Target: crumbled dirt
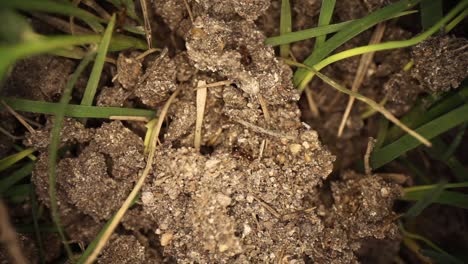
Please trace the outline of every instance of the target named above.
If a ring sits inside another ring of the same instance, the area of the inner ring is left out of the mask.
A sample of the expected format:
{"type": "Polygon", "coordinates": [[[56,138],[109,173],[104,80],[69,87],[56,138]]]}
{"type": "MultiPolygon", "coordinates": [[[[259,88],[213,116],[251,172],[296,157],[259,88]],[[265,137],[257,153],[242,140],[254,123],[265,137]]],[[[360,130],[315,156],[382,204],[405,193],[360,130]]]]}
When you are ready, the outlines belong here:
{"type": "MultiPolygon", "coordinates": [[[[169,108],[162,132],[151,172],[143,187],[138,200],[128,212],[98,259],[99,263],[388,263],[397,253],[401,239],[395,220],[394,202],[401,194],[401,186],[378,174],[364,175],[348,170],[355,161],[363,158],[369,135],[375,135],[377,119],[360,117],[368,106],[356,101],[341,139],[336,135],[348,98],[315,78],[309,85],[320,113],[319,117],[313,116],[293,85],[291,68],[278,59],[274,49],[263,44],[266,36],[278,35],[281,0],[253,0],[186,0],[192,19],[183,0],[155,0],[152,5],[154,32],[168,32],[158,45],[167,44],[162,51],[140,58],[141,52],[132,51],[116,54],[117,64],[105,68],[115,76],[105,76],[96,96],[96,105],[104,106],[149,108],[158,111],[178,87],[181,91],[169,108]],[[194,149],[197,85],[203,81],[209,84],[226,80],[232,83],[208,88],[202,129],[201,152],[194,149]]],[[[145,131],[142,123],[94,120],[85,124],[76,119],[66,118],[61,134],[60,157],[57,166],[57,197],[61,219],[70,241],[88,245],[129,194],[146,163],[142,138],[145,131]]],[[[386,51],[375,54],[359,92],[378,101],[387,100],[386,107],[398,116],[406,113],[420,94],[456,88],[467,75],[466,40],[453,37],[435,37],[413,48],[386,51]],[[404,66],[412,60],[415,66],[405,71],[404,66]]],[[[75,64],[70,60],[47,56],[41,56],[18,62],[6,84],[6,95],[56,102],[75,64]]],[[[50,208],[48,181],[48,148],[54,118],[46,118],[43,127],[25,135],[24,145],[37,149],[38,155],[32,178],[39,201],[50,208]]],[[[357,19],[395,0],[337,1],[333,22],[357,19]]],[[[299,30],[316,26],[321,0],[298,0],[293,2],[293,30],[299,30]]],[[[349,88],[353,82],[361,57],[353,57],[325,68],[321,71],[349,88]]],[[[383,41],[407,39],[414,35],[395,23],[387,23],[383,41]]],[[[292,55],[301,61],[310,54],[314,40],[291,44],[292,55]]],[[[368,44],[373,30],[368,30],[337,49],[337,52],[368,44]]],[[[11,150],[11,144],[2,137],[0,141],[0,156],[11,150]]],[[[19,129],[3,119],[3,112],[0,125],[12,134],[19,129]]],[[[78,99],[86,81],[80,80],[73,99],[78,99]]]]}
{"type": "Polygon", "coordinates": [[[15,96],[30,99],[44,101],[58,101],[65,86],[69,75],[73,72],[75,64],[72,60],[54,56],[45,55],[41,55],[19,61],[15,65],[2,92],[3,93],[8,96],[15,96]]]}
{"type": "Polygon", "coordinates": [[[415,46],[412,51],[412,55],[414,59],[414,70],[411,71],[413,77],[417,79],[425,89],[428,89],[433,92],[443,91],[447,91],[452,88],[457,88],[461,82],[468,74],[468,41],[463,38],[447,37],[437,37],[431,38],[415,46]]]}

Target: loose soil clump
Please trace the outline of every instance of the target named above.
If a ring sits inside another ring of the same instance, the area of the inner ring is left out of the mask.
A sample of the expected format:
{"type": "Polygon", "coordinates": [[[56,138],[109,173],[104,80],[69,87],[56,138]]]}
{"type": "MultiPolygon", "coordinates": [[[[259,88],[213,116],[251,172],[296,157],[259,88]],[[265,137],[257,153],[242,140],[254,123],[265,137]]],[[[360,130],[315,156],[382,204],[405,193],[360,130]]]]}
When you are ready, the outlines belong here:
{"type": "MultiPolygon", "coordinates": [[[[280,1],[256,0],[227,1],[189,0],[155,0],[152,6],[159,22],[171,31],[170,43],[157,55],[142,57],[140,52],[120,52],[111,71],[115,76],[97,92],[96,105],[105,106],[150,108],[158,112],[176,90],[180,92],[169,108],[154,159],[147,161],[143,139],[145,129],[141,123],[99,120],[95,122],[66,118],[60,136],[60,158],[57,165],[57,200],[62,223],[70,241],[89,245],[101,228],[119,208],[134,186],[147,162],[153,163],[153,169],[142,188],[139,196],[98,258],[97,263],[354,263],[367,259],[371,263],[386,263],[378,252],[383,248],[392,253],[396,252],[401,239],[395,220],[399,217],[393,210],[394,201],[402,194],[401,186],[380,174],[365,175],[349,170],[350,164],[362,158],[371,131],[375,131],[375,124],[360,117],[367,106],[357,102],[342,137],[337,139],[336,134],[348,98],[315,78],[307,89],[313,92],[321,116],[313,116],[292,84],[292,69],[276,57],[273,47],[264,45],[265,35],[277,34],[277,26],[273,27],[271,21],[279,21],[280,1]],[[198,89],[205,84],[218,84],[207,88],[207,92],[200,150],[194,147],[198,89]],[[177,41],[184,42],[185,49],[177,48],[177,41]]],[[[456,89],[467,74],[468,62],[459,55],[466,52],[466,40],[453,37],[434,37],[411,49],[402,49],[376,54],[359,92],[376,100],[388,100],[387,108],[397,115],[405,114],[421,93],[456,89]],[[402,70],[411,59],[415,64],[410,70],[402,70]]],[[[31,87],[30,99],[57,101],[74,66],[72,61],[45,56],[19,61],[6,84],[7,95],[24,96],[24,89],[16,90],[20,86],[31,87]],[[30,67],[37,68],[31,78],[26,78],[23,71],[30,67]]],[[[26,135],[23,144],[40,152],[31,177],[39,201],[50,208],[48,150],[54,119],[46,118],[44,126],[26,135]]],[[[358,18],[393,1],[380,0],[337,1],[336,22],[358,18]]],[[[294,30],[315,26],[321,1],[301,0],[294,3],[294,30]]],[[[360,61],[356,56],[325,68],[324,73],[351,87],[360,61]]],[[[413,35],[395,24],[388,24],[384,41],[405,39],[413,35]]],[[[312,40],[291,45],[292,56],[301,60],[309,54],[312,40]]],[[[372,32],[367,31],[345,44],[340,50],[368,44],[372,32]]],[[[0,143],[0,156],[12,147],[2,139],[0,143]]]]}

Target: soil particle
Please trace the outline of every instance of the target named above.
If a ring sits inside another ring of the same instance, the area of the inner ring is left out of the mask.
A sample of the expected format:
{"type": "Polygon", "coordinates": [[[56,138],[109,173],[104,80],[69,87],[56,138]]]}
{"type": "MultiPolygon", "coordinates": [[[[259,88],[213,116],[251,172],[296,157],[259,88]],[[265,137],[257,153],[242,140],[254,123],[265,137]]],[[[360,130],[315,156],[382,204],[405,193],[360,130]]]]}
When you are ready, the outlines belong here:
{"type": "Polygon", "coordinates": [[[166,49],[149,67],[139,79],[134,91],[135,96],[140,99],[142,103],[149,107],[154,108],[166,101],[176,88],[176,84],[177,68],[175,62],[169,58],[166,49]]]}
{"type": "Polygon", "coordinates": [[[260,15],[266,11],[270,4],[270,0],[241,0],[237,1],[223,0],[196,0],[200,5],[206,13],[213,17],[224,19],[227,21],[233,19],[237,15],[246,20],[251,21],[256,20],[260,15]]]}
{"type": "Polygon", "coordinates": [[[447,91],[453,88],[457,88],[461,82],[468,76],[468,40],[461,38],[457,38],[446,36],[444,37],[433,37],[419,44],[413,48],[412,53],[414,61],[414,68],[411,72],[413,77],[417,79],[422,84],[424,88],[432,92],[447,91]]]}
{"type": "Polygon", "coordinates": [[[97,263],[102,264],[112,264],[116,263],[129,264],[136,264],[149,263],[145,259],[145,249],[135,237],[130,235],[113,235],[97,260],[97,263]]]}
{"type": "Polygon", "coordinates": [[[416,100],[418,95],[422,92],[422,89],[418,82],[413,78],[411,77],[410,73],[405,71],[401,71],[401,72],[391,75],[390,79],[384,84],[384,89],[388,97],[389,101],[389,105],[386,105],[386,108],[391,110],[395,115],[401,115],[407,112],[411,107],[416,100]]]}
{"type": "MultiPolygon", "coordinates": [[[[79,122],[75,119],[69,118],[65,118],[62,129],[60,133],[60,139],[61,143],[59,147],[62,147],[66,145],[72,145],[80,143],[89,142],[92,138],[94,133],[94,129],[86,129],[83,124],[79,122]]],[[[37,149],[42,151],[46,151],[50,143],[51,131],[54,125],[54,117],[47,118],[46,124],[43,128],[36,130],[35,133],[26,133],[26,137],[23,142],[26,146],[33,147],[37,149]]]]}
{"type": "Polygon", "coordinates": [[[401,187],[395,183],[387,182],[377,175],[367,176],[363,176],[352,172],[348,172],[343,175],[344,182],[333,182],[331,187],[335,203],[333,207],[334,213],[338,219],[334,219],[334,223],[340,223],[348,230],[350,238],[355,239],[374,237],[378,239],[383,239],[386,237],[393,238],[397,238],[399,231],[393,219],[397,216],[392,210],[394,200],[401,195],[401,187]]]}
{"type": "MultiPolygon", "coordinates": [[[[57,190],[58,200],[65,210],[71,210],[70,205],[75,206],[81,212],[93,217],[96,221],[108,219],[126,197],[137,177],[137,173],[144,165],[144,158],[142,153],[143,143],[141,139],[126,128],[119,121],[115,121],[95,130],[94,137],[82,151],[77,158],[63,158],[57,165],[57,190]]],[[[36,186],[39,199],[47,204],[49,199],[48,192],[47,154],[42,154],[34,169],[33,180],[36,186]]]]}
{"type": "Polygon", "coordinates": [[[195,62],[195,67],[201,70],[216,72],[235,82],[240,89],[254,97],[260,93],[264,98],[268,104],[282,104],[288,101],[298,99],[298,95],[290,83],[292,72],[288,67],[276,59],[272,48],[263,45],[264,37],[262,33],[256,29],[253,23],[245,21],[234,21],[226,22],[203,16],[196,19],[193,27],[187,37],[186,44],[189,58],[195,62]]]}
{"type": "Polygon", "coordinates": [[[117,85],[113,87],[103,87],[97,97],[96,106],[100,106],[123,107],[126,101],[131,94],[132,93],[123,88],[117,85]]]}
{"type": "Polygon", "coordinates": [[[142,63],[136,57],[141,54],[134,52],[127,56],[123,53],[120,53],[117,60],[117,80],[125,90],[132,90],[137,82],[141,74],[142,76],[142,63]]]}
{"type": "Polygon", "coordinates": [[[72,72],[74,67],[74,61],[60,57],[44,55],[22,60],[16,63],[11,74],[7,80],[4,91],[5,95],[9,96],[13,96],[42,101],[58,101],[65,86],[69,76],[72,72]]]}
{"type": "MultiPolygon", "coordinates": [[[[184,36],[191,26],[191,22],[189,18],[188,12],[183,0],[156,0],[152,3],[156,14],[162,17],[164,21],[171,30],[180,36],[184,36]]],[[[187,2],[194,2],[190,0],[187,0],[187,2]]]]}

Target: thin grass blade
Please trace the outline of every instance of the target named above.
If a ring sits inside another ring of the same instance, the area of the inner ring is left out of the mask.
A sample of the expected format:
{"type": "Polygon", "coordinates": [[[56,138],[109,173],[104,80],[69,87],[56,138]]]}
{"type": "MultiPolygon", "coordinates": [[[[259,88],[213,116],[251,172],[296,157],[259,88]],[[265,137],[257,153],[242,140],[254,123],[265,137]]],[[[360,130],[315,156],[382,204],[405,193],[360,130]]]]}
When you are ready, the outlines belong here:
{"type": "MultiPolygon", "coordinates": [[[[280,34],[282,35],[291,32],[292,28],[292,23],[291,8],[290,1],[288,0],[282,0],[281,3],[281,7],[280,28],[280,34]]],[[[280,46],[280,56],[284,58],[290,57],[289,56],[289,54],[290,48],[288,44],[285,44],[280,46]]]]}
{"type": "Polygon", "coordinates": [[[101,42],[100,42],[96,57],[95,62],[84,93],[81,103],[81,105],[85,105],[89,106],[92,105],[94,97],[96,93],[102,72],[112,35],[114,28],[116,17],[114,13],[106,29],[101,42]]]}
{"type": "MultiPolygon", "coordinates": [[[[65,111],[65,116],[69,117],[84,118],[109,118],[112,116],[128,116],[147,117],[149,120],[155,116],[155,112],[151,110],[141,109],[110,107],[84,106],[78,105],[68,105],[65,111]]],[[[59,105],[56,103],[45,102],[22,99],[4,97],[0,99],[4,101],[15,110],[18,111],[45,114],[57,114],[60,109],[59,105]]]]}
{"type": "MultiPolygon", "coordinates": [[[[322,0],[321,8],[319,17],[318,26],[325,26],[329,25],[332,17],[336,1],[337,0],[322,0]]],[[[314,47],[314,51],[320,47],[324,44],[326,39],[326,35],[317,36],[314,47]]]]}
{"type": "MultiPolygon", "coordinates": [[[[438,198],[433,201],[435,203],[452,206],[457,207],[464,209],[468,209],[468,195],[463,193],[451,191],[443,190],[438,198]]],[[[418,201],[422,199],[427,195],[428,191],[426,190],[424,191],[419,191],[406,193],[399,199],[409,201],[418,201]]]]}
{"type": "MultiPolygon", "coordinates": [[[[361,19],[355,21],[348,25],[347,27],[336,34],[324,43],[320,50],[316,51],[304,61],[304,65],[312,66],[316,64],[327,56],[337,48],[352,38],[373,26],[381,22],[391,18],[397,14],[410,8],[417,4],[420,0],[403,0],[378,10],[361,19]]],[[[307,83],[311,80],[313,74],[304,69],[298,69],[294,75],[294,84],[300,88],[304,88],[307,83]]]]}
{"type": "MultiPolygon", "coordinates": [[[[442,116],[431,121],[415,130],[418,133],[428,139],[431,139],[463,123],[468,121],[468,103],[442,116]]],[[[375,169],[380,167],[397,158],[408,151],[420,145],[420,142],[409,135],[405,135],[392,143],[373,152],[371,159],[371,166],[375,169]]]]}
{"type": "Polygon", "coordinates": [[[424,30],[428,29],[438,22],[443,16],[443,9],[442,0],[422,0],[420,4],[421,23],[424,30]]]}
{"type": "Polygon", "coordinates": [[[0,195],[19,182],[23,179],[30,175],[33,169],[34,162],[29,162],[21,168],[17,170],[7,177],[4,178],[0,180],[0,195]]]}
{"type": "Polygon", "coordinates": [[[19,161],[33,153],[36,150],[32,148],[30,148],[25,150],[24,150],[4,158],[0,160],[0,171],[2,171],[10,167],[19,161]]]}
{"type": "Polygon", "coordinates": [[[444,189],[446,182],[442,182],[438,184],[435,187],[428,191],[426,193],[423,197],[419,200],[410,208],[409,208],[405,214],[405,217],[409,218],[413,218],[419,215],[426,208],[439,198],[444,189]]]}

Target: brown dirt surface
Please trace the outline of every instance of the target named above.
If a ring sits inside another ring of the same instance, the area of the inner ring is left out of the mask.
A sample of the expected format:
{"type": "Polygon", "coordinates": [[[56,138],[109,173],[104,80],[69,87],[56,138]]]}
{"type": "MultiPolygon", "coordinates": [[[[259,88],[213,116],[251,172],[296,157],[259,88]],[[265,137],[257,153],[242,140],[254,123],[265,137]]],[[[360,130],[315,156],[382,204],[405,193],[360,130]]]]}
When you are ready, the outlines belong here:
{"type": "MultiPolygon", "coordinates": [[[[395,183],[383,174],[364,175],[350,169],[356,161],[363,158],[370,135],[376,135],[377,118],[362,118],[362,113],[368,110],[367,105],[356,101],[342,136],[335,136],[349,98],[316,78],[309,85],[320,115],[313,116],[304,97],[293,86],[291,68],[278,58],[273,48],[264,44],[265,37],[278,35],[281,0],[155,0],[149,7],[154,33],[166,32],[156,42],[161,51],[140,58],[141,50],[108,54],[117,61],[115,65],[107,64],[95,100],[97,106],[132,107],[152,109],[159,115],[163,106],[176,89],[181,90],[169,108],[159,138],[159,143],[153,160],[147,160],[143,140],[146,130],[143,122],[126,121],[65,119],[61,134],[56,186],[59,214],[69,240],[82,246],[89,245],[104,225],[120,207],[133,188],[148,161],[154,166],[136,200],[97,259],[98,263],[391,263],[398,253],[402,239],[398,229],[395,201],[402,193],[402,183],[395,183]],[[205,111],[203,118],[200,151],[194,148],[198,84],[224,82],[217,86],[207,88],[205,111]]],[[[387,100],[385,107],[398,116],[405,114],[422,94],[456,89],[468,74],[466,39],[448,36],[432,38],[412,48],[375,53],[358,92],[377,101],[387,100]],[[402,70],[412,59],[414,66],[408,70],[402,70]]],[[[17,63],[5,84],[5,95],[45,101],[57,101],[75,65],[74,61],[46,55],[23,60],[17,63]]],[[[54,118],[31,114],[32,119],[41,123],[34,133],[26,132],[5,112],[0,112],[0,126],[11,134],[21,133],[23,145],[37,149],[37,157],[31,179],[40,205],[50,209],[48,165],[48,150],[54,118]]],[[[394,1],[390,0],[337,1],[333,23],[360,18],[394,1]]],[[[299,30],[317,26],[321,0],[294,0],[293,5],[293,30],[299,30]]],[[[326,67],[321,71],[347,87],[352,86],[361,57],[353,57],[326,67]]],[[[415,33],[394,22],[387,24],[382,42],[407,39],[415,33]]],[[[311,53],[314,39],[291,44],[291,55],[301,61],[311,53]]],[[[368,44],[373,30],[368,30],[338,48],[336,52],[368,44]]],[[[37,264],[37,246],[29,236],[23,236],[25,253],[37,264]]],[[[61,249],[56,235],[51,240],[49,262],[57,261],[61,249]]],[[[0,142],[0,158],[12,151],[13,143],[2,135],[0,142]]],[[[71,101],[79,101],[87,79],[81,78],[71,101]]],[[[447,219],[439,215],[440,226],[447,219]]],[[[452,233],[467,226],[457,226],[452,233]]]]}

